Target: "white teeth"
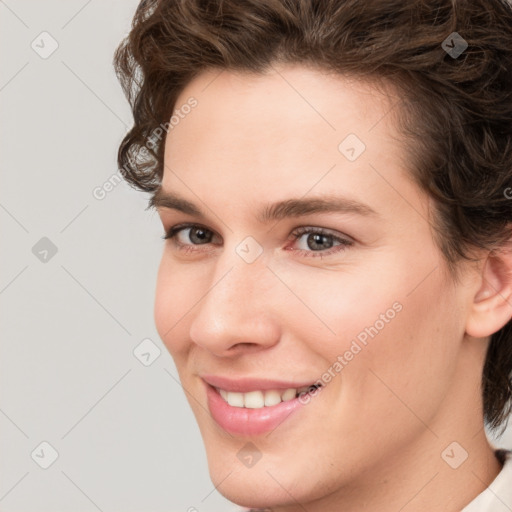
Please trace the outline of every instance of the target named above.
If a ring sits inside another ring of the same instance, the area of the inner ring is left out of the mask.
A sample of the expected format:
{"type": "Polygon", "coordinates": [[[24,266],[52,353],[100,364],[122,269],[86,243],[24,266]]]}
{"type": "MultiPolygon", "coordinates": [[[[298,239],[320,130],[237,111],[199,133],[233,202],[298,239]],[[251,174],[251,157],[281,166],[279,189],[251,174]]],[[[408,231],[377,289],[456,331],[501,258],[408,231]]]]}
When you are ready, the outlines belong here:
{"type": "Polygon", "coordinates": [[[254,409],[276,405],[283,401],[288,401],[296,398],[298,394],[309,391],[312,386],[305,386],[298,389],[294,388],[290,388],[283,391],[274,390],[258,391],[260,390],[244,393],[227,391],[217,388],[221,396],[230,406],[237,407],[242,407],[254,409]]]}
{"type": "Polygon", "coordinates": [[[253,391],[251,392],[243,393],[244,397],[244,405],[246,408],[250,408],[254,409],[264,407],[264,395],[262,391],[253,391]]]}
{"type": "Polygon", "coordinates": [[[275,390],[270,390],[265,392],[264,399],[264,405],[267,406],[271,406],[276,405],[281,402],[281,396],[279,392],[275,390]]]}
{"type": "Polygon", "coordinates": [[[227,392],[227,400],[229,405],[236,407],[244,407],[244,395],[243,393],[233,392],[227,392]]]}
{"type": "Polygon", "coordinates": [[[291,389],[287,389],[282,395],[282,400],[284,401],[288,401],[295,398],[297,393],[297,390],[293,388],[289,388],[291,389]]]}

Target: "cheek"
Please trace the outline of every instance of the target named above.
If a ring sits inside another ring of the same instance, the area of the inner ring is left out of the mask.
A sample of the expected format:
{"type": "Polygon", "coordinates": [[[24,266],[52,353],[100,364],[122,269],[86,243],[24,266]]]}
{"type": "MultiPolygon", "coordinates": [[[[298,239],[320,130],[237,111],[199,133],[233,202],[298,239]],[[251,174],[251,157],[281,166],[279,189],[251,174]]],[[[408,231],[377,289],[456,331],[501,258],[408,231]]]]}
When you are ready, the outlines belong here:
{"type": "MultiPolygon", "coordinates": [[[[306,267],[296,271],[281,269],[280,275],[293,291],[294,298],[287,290],[288,298],[283,294],[281,298],[282,306],[281,311],[286,311],[286,329],[296,325],[296,338],[298,343],[307,343],[311,352],[321,353],[326,361],[333,363],[348,350],[347,357],[351,362],[357,354],[362,354],[364,348],[370,346],[371,340],[382,336],[403,313],[404,294],[400,290],[401,283],[396,280],[385,281],[384,275],[397,275],[397,268],[385,268],[386,261],[378,263],[379,272],[365,271],[355,271],[349,267],[328,271],[306,267]]],[[[372,353],[367,350],[367,358],[372,353]]]]}
{"type": "Polygon", "coordinates": [[[154,317],[155,325],[161,339],[173,357],[185,348],[185,341],[187,337],[183,330],[186,323],[186,316],[190,311],[197,299],[195,301],[194,287],[190,284],[198,281],[184,269],[177,269],[166,256],[165,251],[158,269],[154,307],[154,317]]]}
{"type": "Polygon", "coordinates": [[[436,393],[444,385],[456,362],[458,344],[464,332],[462,315],[457,319],[457,298],[454,287],[442,274],[440,267],[432,272],[438,262],[434,257],[426,261],[395,258],[382,259],[369,267],[367,272],[334,271],[329,275],[305,271],[299,275],[284,275],[285,279],[317,318],[302,308],[302,319],[298,319],[299,324],[308,328],[301,329],[297,339],[307,343],[312,352],[320,353],[328,364],[332,374],[344,374],[354,396],[363,397],[363,380],[371,387],[378,381],[376,375],[405,394],[411,393],[408,384],[413,382],[423,391],[436,393]]]}
{"type": "MultiPolygon", "coordinates": [[[[340,411],[357,410],[360,424],[371,425],[380,417],[389,418],[381,435],[391,435],[395,429],[409,429],[411,433],[417,428],[424,428],[419,418],[426,422],[434,416],[449,389],[457,362],[458,351],[464,330],[462,320],[456,317],[457,299],[453,289],[443,278],[439,272],[433,274],[416,289],[408,283],[412,280],[403,271],[401,278],[388,287],[381,281],[375,289],[355,292],[350,301],[345,298],[337,303],[344,310],[338,312],[336,328],[340,334],[337,350],[332,350],[331,360],[335,360],[336,354],[345,356],[343,367],[338,378],[340,386],[340,411]]],[[[418,283],[427,272],[415,272],[411,269],[411,274],[418,283]]],[[[336,311],[330,313],[334,321],[336,311]]]]}

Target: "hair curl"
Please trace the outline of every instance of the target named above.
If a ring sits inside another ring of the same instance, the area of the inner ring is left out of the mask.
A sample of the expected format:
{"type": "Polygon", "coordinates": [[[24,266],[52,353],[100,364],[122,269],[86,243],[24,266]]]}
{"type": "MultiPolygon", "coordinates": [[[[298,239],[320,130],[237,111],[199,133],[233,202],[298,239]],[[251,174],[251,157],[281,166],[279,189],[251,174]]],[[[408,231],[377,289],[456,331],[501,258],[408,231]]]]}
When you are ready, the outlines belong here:
{"type": "MultiPolygon", "coordinates": [[[[434,224],[435,238],[455,279],[457,275],[456,262],[463,258],[470,259],[471,249],[500,250],[511,237],[512,209],[512,7],[503,0],[275,0],[143,0],[136,11],[130,33],[117,48],[114,58],[115,70],[133,111],[134,125],[121,142],[118,154],[118,164],[128,182],[142,191],[154,192],[159,188],[163,174],[164,140],[154,141],[154,131],[167,122],[184,87],[202,71],[213,69],[263,73],[275,62],[303,64],[366,80],[382,80],[395,86],[402,92],[402,104],[398,111],[402,133],[415,143],[408,144],[410,175],[435,200],[434,224]],[[455,59],[441,45],[454,31],[460,34],[469,46],[455,59]]],[[[484,419],[490,428],[496,429],[507,420],[511,410],[512,390],[512,321],[491,336],[482,377],[484,419]]]]}

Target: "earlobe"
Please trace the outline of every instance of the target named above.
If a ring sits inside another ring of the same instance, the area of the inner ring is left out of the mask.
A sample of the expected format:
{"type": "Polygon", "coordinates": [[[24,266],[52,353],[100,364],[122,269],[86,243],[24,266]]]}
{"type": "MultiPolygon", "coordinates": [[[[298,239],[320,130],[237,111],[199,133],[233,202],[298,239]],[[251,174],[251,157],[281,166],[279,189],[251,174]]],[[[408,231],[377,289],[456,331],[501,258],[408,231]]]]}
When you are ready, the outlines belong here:
{"type": "Polygon", "coordinates": [[[467,320],[466,333],[474,337],[480,338],[489,336],[500,330],[512,317],[512,251],[509,247],[499,250],[489,252],[481,271],[481,284],[472,301],[470,314],[467,320]]]}

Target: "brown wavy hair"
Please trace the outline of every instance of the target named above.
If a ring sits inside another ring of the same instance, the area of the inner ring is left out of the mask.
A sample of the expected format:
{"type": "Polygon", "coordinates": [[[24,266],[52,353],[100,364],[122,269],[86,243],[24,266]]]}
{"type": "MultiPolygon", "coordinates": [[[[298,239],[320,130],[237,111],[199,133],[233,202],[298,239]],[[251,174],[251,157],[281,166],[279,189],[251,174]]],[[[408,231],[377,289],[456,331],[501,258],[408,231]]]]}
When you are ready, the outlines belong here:
{"type": "MultiPolygon", "coordinates": [[[[157,192],[163,176],[164,137],[154,137],[172,114],[178,96],[187,84],[201,72],[212,69],[264,73],[275,63],[297,63],[361,79],[392,84],[401,94],[401,105],[396,111],[399,126],[406,139],[411,176],[434,200],[434,237],[455,280],[458,273],[456,263],[461,259],[471,259],[471,249],[498,250],[511,238],[512,206],[512,7],[504,0],[143,0],[136,11],[130,32],[118,47],[114,56],[114,68],[133,111],[134,125],[121,142],[118,153],[118,164],[125,178],[132,186],[147,192],[157,192]],[[453,32],[458,32],[468,45],[460,56],[447,53],[454,45],[453,32]]],[[[506,422],[511,410],[512,388],[512,321],[491,336],[482,377],[482,390],[485,422],[493,431],[506,422]]]]}

